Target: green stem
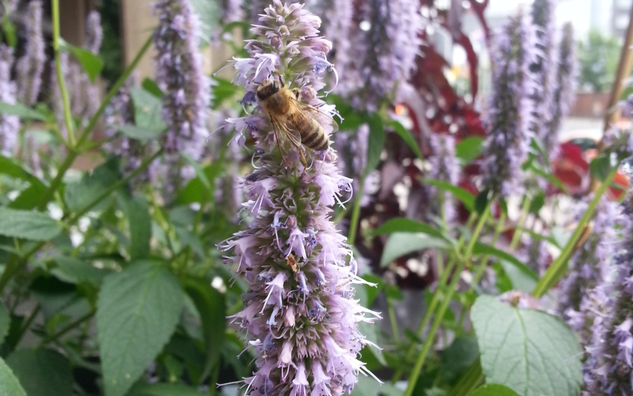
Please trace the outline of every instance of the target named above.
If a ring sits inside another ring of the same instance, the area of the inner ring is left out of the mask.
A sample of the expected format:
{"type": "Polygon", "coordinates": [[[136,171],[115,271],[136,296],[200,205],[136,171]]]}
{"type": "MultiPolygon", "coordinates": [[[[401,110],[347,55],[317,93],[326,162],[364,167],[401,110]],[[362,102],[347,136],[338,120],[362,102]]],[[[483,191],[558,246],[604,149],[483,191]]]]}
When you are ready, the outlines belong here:
{"type": "Polygon", "coordinates": [[[41,211],[45,209],[47,204],[51,198],[55,193],[59,187],[66,172],[72,164],[77,157],[77,151],[71,150],[58,170],[56,175],[51,184],[47,190],[39,205],[37,209],[41,211]]]}
{"type": "Polygon", "coordinates": [[[19,342],[24,335],[27,331],[30,326],[41,309],[40,305],[37,305],[29,315],[23,326],[21,327],[17,336],[15,340],[15,345],[17,346],[19,342]]]}
{"type": "Polygon", "coordinates": [[[483,380],[483,376],[479,356],[476,360],[460,378],[458,382],[448,395],[450,396],[468,396],[483,380]]]}
{"type": "Polygon", "coordinates": [[[107,93],[97,111],[90,120],[88,124],[83,131],[77,142],[77,146],[81,146],[90,133],[96,125],[113,97],[118,93],[120,89],[125,83],[130,75],[136,67],[150,47],[152,43],[152,36],[150,35],[131,63],[127,67],[119,78],[107,93]]]}
{"type": "Polygon", "coordinates": [[[398,327],[392,299],[388,297],[387,296],[388,312],[391,324],[394,341],[398,344],[400,343],[400,339],[398,327]]]}
{"type": "MultiPolygon", "coordinates": [[[[476,271],[473,281],[470,286],[470,290],[471,289],[478,284],[481,279],[483,275],[489,259],[490,255],[486,254],[482,259],[476,271]]],[[[494,247],[503,230],[506,217],[505,211],[504,213],[502,210],[495,228],[495,229],[491,243],[491,246],[494,247]]]]}
{"type": "Polygon", "coordinates": [[[52,0],[51,9],[52,13],[53,35],[53,44],[55,63],[56,74],[62,98],[65,125],[67,130],[69,144],[72,148],[76,146],[72,116],[70,106],[70,101],[66,85],[65,84],[60,58],[60,50],[59,46],[60,42],[59,4],[59,0],[52,0]]]}
{"type": "Polygon", "coordinates": [[[577,243],[585,229],[585,227],[591,219],[602,196],[610,185],[618,169],[618,165],[610,171],[607,177],[602,183],[596,191],[593,199],[577,225],[572,235],[559,256],[550,266],[538,282],[532,293],[534,297],[539,298],[543,296],[559,279],[567,271],[567,262],[571,256],[577,243]]]}
{"type": "Polygon", "coordinates": [[[530,203],[531,205],[531,200],[529,197],[525,196],[521,212],[520,218],[512,238],[510,246],[510,251],[514,251],[519,243],[522,232],[522,228],[526,220],[529,213],[530,203]]]}
{"type": "Polygon", "coordinates": [[[351,218],[349,231],[348,235],[348,239],[347,243],[353,247],[355,241],[357,232],[360,215],[361,204],[361,200],[364,190],[364,184],[365,178],[361,178],[360,185],[355,199],[354,206],[351,218]]]}
{"type": "Polygon", "coordinates": [[[481,215],[461,261],[458,264],[455,273],[447,289],[446,295],[443,299],[438,311],[435,316],[432,326],[423,344],[422,349],[417,359],[410,377],[408,383],[404,396],[412,396],[414,389],[427,356],[434,341],[435,336],[454,293],[462,271],[470,262],[474,247],[490,212],[490,208],[494,199],[490,199],[486,207],[481,215]]]}
{"type": "Polygon", "coordinates": [[[72,330],[87,320],[94,316],[95,311],[90,311],[89,313],[79,318],[58,332],[42,340],[39,345],[40,347],[49,343],[56,341],[65,334],[72,330]]]}

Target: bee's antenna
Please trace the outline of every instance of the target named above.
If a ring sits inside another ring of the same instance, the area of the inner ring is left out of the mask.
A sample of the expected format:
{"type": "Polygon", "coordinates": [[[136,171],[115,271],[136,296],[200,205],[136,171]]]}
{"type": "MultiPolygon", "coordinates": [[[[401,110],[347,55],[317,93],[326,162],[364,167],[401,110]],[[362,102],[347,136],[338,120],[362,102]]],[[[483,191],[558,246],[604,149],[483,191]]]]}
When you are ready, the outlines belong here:
{"type": "Polygon", "coordinates": [[[280,74],[279,79],[279,80],[283,89],[285,86],[285,84],[282,76],[280,74]]]}

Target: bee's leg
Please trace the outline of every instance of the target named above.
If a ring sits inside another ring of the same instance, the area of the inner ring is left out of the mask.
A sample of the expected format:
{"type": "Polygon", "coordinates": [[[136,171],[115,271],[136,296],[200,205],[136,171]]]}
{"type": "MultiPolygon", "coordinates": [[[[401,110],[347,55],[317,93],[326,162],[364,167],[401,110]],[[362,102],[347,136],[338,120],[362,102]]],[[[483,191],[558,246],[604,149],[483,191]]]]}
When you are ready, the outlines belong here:
{"type": "Polygon", "coordinates": [[[279,77],[279,80],[281,84],[282,89],[284,86],[285,88],[285,84],[282,76],[281,75],[277,76],[279,77]]]}
{"type": "Polygon", "coordinates": [[[307,168],[307,161],[303,150],[300,150],[301,160],[302,164],[307,168]]]}
{"type": "Polygon", "coordinates": [[[292,91],[294,95],[296,100],[300,100],[301,92],[299,88],[293,88],[292,91]]]}

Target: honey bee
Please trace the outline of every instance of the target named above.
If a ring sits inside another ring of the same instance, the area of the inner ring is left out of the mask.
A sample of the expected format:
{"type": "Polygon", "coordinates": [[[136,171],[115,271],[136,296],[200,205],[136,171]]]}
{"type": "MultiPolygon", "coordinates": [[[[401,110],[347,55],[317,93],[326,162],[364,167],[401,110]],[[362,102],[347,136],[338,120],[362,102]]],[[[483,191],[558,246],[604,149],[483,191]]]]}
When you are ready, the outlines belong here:
{"type": "Polygon", "coordinates": [[[339,127],[332,118],[319,111],[316,107],[301,102],[300,89],[290,89],[285,86],[281,77],[279,80],[269,79],[261,83],[256,90],[256,95],[259,103],[270,120],[285,165],[290,167],[286,146],[286,142],[299,151],[303,165],[308,166],[305,157],[302,146],[316,152],[322,152],[329,148],[329,139],[322,125],[329,124],[335,133],[339,127]]]}
{"type": "Polygon", "coordinates": [[[292,253],[290,253],[286,258],[287,263],[291,268],[294,273],[298,273],[299,271],[298,263],[297,262],[292,253]]]}

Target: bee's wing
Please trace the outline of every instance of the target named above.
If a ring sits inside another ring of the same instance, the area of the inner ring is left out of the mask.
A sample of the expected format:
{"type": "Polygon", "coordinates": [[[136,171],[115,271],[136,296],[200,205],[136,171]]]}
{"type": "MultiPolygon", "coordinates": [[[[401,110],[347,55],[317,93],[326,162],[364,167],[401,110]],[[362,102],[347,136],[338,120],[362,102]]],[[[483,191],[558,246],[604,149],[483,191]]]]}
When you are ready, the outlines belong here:
{"type": "Polygon", "coordinates": [[[309,117],[315,119],[325,130],[329,126],[333,134],[338,131],[338,125],[334,119],[328,114],[319,110],[317,107],[301,102],[297,99],[291,98],[292,104],[298,108],[297,117],[309,117]]]}
{"type": "Polygon", "coordinates": [[[300,153],[305,166],[305,161],[300,140],[300,135],[296,134],[288,129],[286,125],[270,114],[269,117],[276,138],[278,147],[284,163],[288,167],[292,165],[292,161],[290,160],[290,156],[286,147],[285,143],[288,142],[300,152],[300,153]]]}

